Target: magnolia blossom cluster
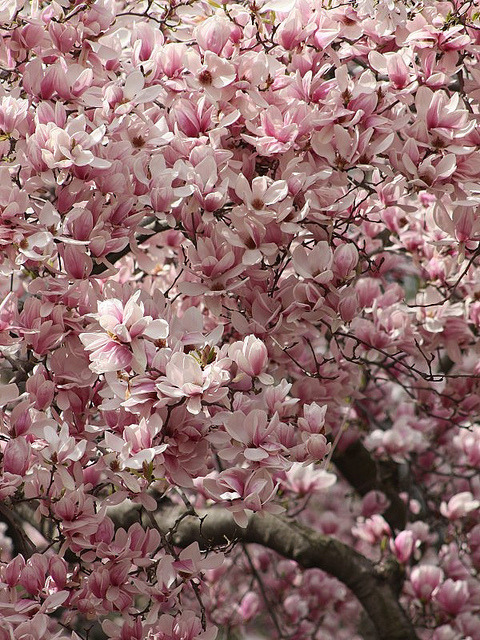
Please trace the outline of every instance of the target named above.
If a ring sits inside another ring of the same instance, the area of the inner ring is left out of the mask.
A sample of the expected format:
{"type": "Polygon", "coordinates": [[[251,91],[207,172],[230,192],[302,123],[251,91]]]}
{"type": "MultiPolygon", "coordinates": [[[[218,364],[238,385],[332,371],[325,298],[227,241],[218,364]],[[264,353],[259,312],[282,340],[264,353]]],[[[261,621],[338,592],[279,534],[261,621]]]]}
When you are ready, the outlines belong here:
{"type": "Polygon", "coordinates": [[[253,626],[270,637],[358,640],[363,632],[359,605],[342,583],[318,569],[306,570],[258,546],[191,544],[180,550],[172,542],[181,520],[166,534],[156,519],[165,505],[182,508],[193,518],[210,509],[226,510],[242,529],[253,514],[274,514],[340,540],[381,567],[390,561],[401,567],[400,602],[421,640],[480,640],[480,394],[477,338],[480,330],[480,13],[470,1],[359,0],[355,2],[303,0],[144,0],[36,1],[0,1],[0,332],[0,639],[79,640],[89,635],[120,640],[213,640],[253,626]]]}

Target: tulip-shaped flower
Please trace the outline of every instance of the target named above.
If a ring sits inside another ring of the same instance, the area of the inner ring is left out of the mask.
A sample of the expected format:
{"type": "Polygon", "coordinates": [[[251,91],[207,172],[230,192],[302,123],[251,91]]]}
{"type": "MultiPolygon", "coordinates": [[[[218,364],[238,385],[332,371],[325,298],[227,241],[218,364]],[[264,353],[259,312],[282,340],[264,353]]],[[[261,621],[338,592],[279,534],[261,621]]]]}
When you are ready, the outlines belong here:
{"type": "Polygon", "coordinates": [[[129,299],[125,305],[119,300],[114,298],[105,300],[99,303],[97,317],[99,325],[105,332],[80,333],[80,338],[87,350],[91,352],[90,357],[92,363],[89,367],[96,373],[102,373],[121,370],[131,366],[136,371],[140,373],[144,371],[146,363],[145,349],[143,343],[145,337],[153,340],[164,339],[168,336],[168,323],[162,319],[154,319],[150,316],[145,316],[142,302],[138,302],[141,291],[139,291],[129,299]]]}

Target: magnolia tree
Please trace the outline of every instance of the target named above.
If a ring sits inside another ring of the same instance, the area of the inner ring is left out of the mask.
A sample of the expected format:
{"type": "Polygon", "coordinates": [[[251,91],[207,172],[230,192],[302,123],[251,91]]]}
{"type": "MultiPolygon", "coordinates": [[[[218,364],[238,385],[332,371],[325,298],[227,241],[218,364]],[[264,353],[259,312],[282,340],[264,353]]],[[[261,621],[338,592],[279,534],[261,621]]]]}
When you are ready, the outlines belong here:
{"type": "Polygon", "coordinates": [[[136,1],[3,0],[0,4],[0,359],[2,420],[0,430],[0,640],[204,640],[260,637],[297,640],[480,640],[480,371],[477,340],[480,328],[480,18],[476,0],[180,0],[136,1]]]}

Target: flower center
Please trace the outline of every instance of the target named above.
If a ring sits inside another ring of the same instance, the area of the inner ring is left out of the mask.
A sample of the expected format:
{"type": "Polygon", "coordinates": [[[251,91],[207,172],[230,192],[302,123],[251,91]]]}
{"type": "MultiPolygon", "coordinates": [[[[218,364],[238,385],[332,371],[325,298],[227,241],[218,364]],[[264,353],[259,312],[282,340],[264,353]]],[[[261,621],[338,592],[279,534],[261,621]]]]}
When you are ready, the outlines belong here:
{"type": "Polygon", "coordinates": [[[264,201],[259,198],[254,198],[252,202],[251,201],[251,206],[256,210],[261,210],[263,209],[265,205],[264,201]]]}
{"type": "Polygon", "coordinates": [[[202,86],[209,86],[212,84],[213,78],[211,73],[207,70],[203,70],[198,76],[198,80],[202,86]]]}
{"type": "Polygon", "coordinates": [[[139,148],[143,147],[145,143],[145,141],[141,135],[140,135],[132,138],[132,143],[134,147],[139,148]]]}

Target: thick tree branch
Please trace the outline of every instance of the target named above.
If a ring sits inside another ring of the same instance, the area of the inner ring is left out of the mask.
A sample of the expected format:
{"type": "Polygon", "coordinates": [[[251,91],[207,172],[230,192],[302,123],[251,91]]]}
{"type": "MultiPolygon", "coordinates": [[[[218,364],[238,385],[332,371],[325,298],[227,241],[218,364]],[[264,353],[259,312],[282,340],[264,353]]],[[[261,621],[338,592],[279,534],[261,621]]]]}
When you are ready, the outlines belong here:
{"type": "Polygon", "coordinates": [[[35,550],[35,546],[25,532],[23,526],[22,520],[17,513],[8,507],[4,502],[0,502],[0,521],[4,522],[7,525],[6,534],[12,541],[14,555],[22,554],[24,558],[29,558],[35,550]]]}
{"type": "MultiPolygon", "coordinates": [[[[393,586],[398,573],[398,566],[393,560],[391,564],[376,565],[344,543],[303,526],[272,515],[253,515],[245,529],[236,525],[230,513],[217,507],[199,514],[200,518],[193,516],[183,517],[172,539],[175,545],[184,547],[196,541],[203,549],[226,545],[234,541],[258,544],[275,551],[286,558],[296,561],[303,568],[318,568],[337,578],[355,594],[372,621],[380,640],[419,640],[400,605],[393,586]]],[[[159,528],[164,533],[173,528],[181,513],[177,508],[167,508],[159,512],[156,517],[159,528]]]]}
{"type": "Polygon", "coordinates": [[[383,514],[384,518],[393,529],[404,530],[407,519],[407,507],[399,495],[398,478],[398,465],[392,462],[375,461],[369,452],[359,440],[348,446],[345,451],[335,451],[332,461],[343,476],[361,497],[373,490],[382,491],[390,501],[390,505],[383,514]]]}

